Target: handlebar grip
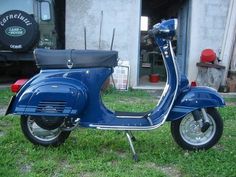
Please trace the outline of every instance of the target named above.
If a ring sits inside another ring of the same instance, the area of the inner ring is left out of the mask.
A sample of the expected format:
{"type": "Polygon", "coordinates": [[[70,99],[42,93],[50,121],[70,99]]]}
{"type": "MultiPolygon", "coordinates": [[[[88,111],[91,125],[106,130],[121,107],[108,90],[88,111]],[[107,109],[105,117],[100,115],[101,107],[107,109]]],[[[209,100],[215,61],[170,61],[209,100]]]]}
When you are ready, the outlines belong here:
{"type": "Polygon", "coordinates": [[[145,35],[143,38],[143,40],[146,40],[150,38],[150,35],[145,35]]]}
{"type": "Polygon", "coordinates": [[[147,32],[149,33],[142,38],[145,40],[146,40],[153,37],[154,35],[153,29],[152,29],[147,32]]]}
{"type": "Polygon", "coordinates": [[[148,32],[148,35],[152,37],[153,35],[154,37],[154,29],[150,29],[148,32]]]}

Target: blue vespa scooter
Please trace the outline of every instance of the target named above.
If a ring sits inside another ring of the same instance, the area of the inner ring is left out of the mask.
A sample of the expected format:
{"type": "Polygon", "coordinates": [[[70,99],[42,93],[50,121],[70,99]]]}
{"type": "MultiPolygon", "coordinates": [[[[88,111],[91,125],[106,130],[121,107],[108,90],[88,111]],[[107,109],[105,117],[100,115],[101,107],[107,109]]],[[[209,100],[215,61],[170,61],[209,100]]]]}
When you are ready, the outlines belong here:
{"type": "Polygon", "coordinates": [[[194,87],[190,86],[186,76],[179,73],[174,54],[172,49],[171,40],[174,37],[177,26],[177,19],[171,19],[155,25],[149,32],[149,37],[153,37],[162,54],[166,69],[167,75],[166,85],[159,101],[157,105],[154,109],[144,113],[118,112],[112,111],[107,109],[102,102],[100,92],[102,85],[113,72],[113,68],[117,65],[118,52],[114,51],[76,50],[57,50],[35,49],[35,58],[37,66],[41,69],[40,73],[36,75],[24,84],[21,88],[15,86],[17,94],[12,99],[7,110],[6,114],[14,114],[21,115],[21,127],[24,134],[28,140],[37,145],[48,146],[57,146],[63,143],[68,138],[71,131],[77,127],[94,128],[102,130],[114,130],[125,131],[132,151],[135,159],[137,160],[137,156],[132,141],[135,139],[131,132],[134,130],[153,130],[163,125],[165,121],[171,121],[171,132],[177,144],[183,148],[189,150],[208,149],[217,143],[221,136],[223,131],[223,122],[216,108],[225,105],[224,101],[220,95],[213,89],[206,87],[194,87]]]}

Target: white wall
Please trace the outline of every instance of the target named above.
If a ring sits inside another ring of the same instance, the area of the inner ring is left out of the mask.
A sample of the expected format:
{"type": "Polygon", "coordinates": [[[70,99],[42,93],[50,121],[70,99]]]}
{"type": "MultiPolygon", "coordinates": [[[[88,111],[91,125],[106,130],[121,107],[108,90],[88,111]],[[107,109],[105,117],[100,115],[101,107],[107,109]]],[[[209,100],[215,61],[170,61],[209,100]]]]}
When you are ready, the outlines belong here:
{"type": "Polygon", "coordinates": [[[103,20],[101,38],[101,49],[109,50],[112,37],[113,28],[115,28],[115,36],[113,50],[117,50],[119,53],[119,57],[123,60],[129,60],[131,65],[131,86],[135,86],[137,83],[137,79],[138,59],[139,55],[138,51],[139,47],[139,39],[140,17],[140,10],[141,0],[74,0],[66,0],[66,48],[80,49],[84,49],[84,26],[87,30],[87,49],[98,49],[99,43],[99,36],[101,16],[101,11],[103,11],[103,20]]]}
{"type": "MultiPolygon", "coordinates": [[[[101,15],[101,11],[103,11],[103,20],[101,38],[101,49],[109,50],[111,41],[113,28],[116,29],[114,44],[113,49],[119,51],[119,57],[123,60],[129,60],[131,65],[130,82],[131,87],[137,85],[139,54],[139,34],[140,24],[141,0],[99,0],[101,1],[93,0],[66,0],[66,48],[84,49],[84,26],[87,30],[87,49],[98,49],[99,42],[99,35],[101,15]]],[[[229,8],[230,0],[190,0],[191,12],[190,10],[189,39],[189,55],[187,58],[188,62],[187,71],[190,82],[196,80],[198,69],[195,64],[200,61],[200,55],[202,50],[206,48],[211,48],[216,51],[218,56],[219,52],[223,47],[223,41],[229,8]]],[[[228,63],[224,61],[223,63],[228,63]]]]}
{"type": "MultiPolygon", "coordinates": [[[[227,67],[226,68],[223,76],[222,85],[226,85],[227,75],[228,77],[228,72],[230,65],[230,61],[231,63],[231,68],[233,65],[235,64],[233,64],[236,60],[234,57],[234,50],[236,39],[236,0],[230,0],[230,4],[229,11],[227,19],[226,28],[224,35],[224,39],[223,42],[221,55],[220,57],[222,60],[223,65],[227,67]],[[232,63],[231,61],[232,59],[232,63]]],[[[235,53],[236,55],[236,50],[235,53]]]]}
{"type": "Polygon", "coordinates": [[[190,44],[189,55],[187,60],[189,60],[188,71],[188,75],[190,82],[196,80],[198,69],[195,64],[200,61],[200,57],[201,51],[207,48],[213,49],[217,54],[222,48],[222,46],[227,18],[230,0],[191,0],[191,8],[190,33],[190,37],[189,46],[190,44]]]}

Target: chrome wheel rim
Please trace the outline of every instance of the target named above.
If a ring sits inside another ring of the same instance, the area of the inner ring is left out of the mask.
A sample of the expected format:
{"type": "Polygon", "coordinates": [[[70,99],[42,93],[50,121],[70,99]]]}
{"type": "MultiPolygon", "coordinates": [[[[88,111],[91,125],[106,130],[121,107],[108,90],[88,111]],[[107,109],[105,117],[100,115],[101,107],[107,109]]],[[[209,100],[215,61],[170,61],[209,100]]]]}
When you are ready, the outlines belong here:
{"type": "Polygon", "coordinates": [[[204,132],[201,131],[201,126],[202,122],[200,121],[195,121],[192,114],[188,114],[185,118],[183,118],[180,124],[180,134],[184,141],[194,146],[200,146],[205,144],[209,142],[214,136],[216,132],[216,124],[214,120],[211,115],[207,114],[208,120],[209,124],[210,122],[210,127],[204,132]]]}
{"type": "Polygon", "coordinates": [[[37,125],[32,117],[28,117],[27,122],[27,126],[29,131],[33,137],[41,141],[47,142],[51,141],[55,139],[60,135],[61,131],[60,127],[53,130],[47,130],[42,128],[37,125]]]}

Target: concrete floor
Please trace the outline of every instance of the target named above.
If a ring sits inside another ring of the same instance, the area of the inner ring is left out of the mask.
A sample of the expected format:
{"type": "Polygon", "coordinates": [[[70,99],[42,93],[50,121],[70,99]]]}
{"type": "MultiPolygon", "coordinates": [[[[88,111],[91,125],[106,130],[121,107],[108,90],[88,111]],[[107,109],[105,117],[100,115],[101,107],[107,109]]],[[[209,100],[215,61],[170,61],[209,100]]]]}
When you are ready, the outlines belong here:
{"type": "Polygon", "coordinates": [[[149,76],[147,75],[143,76],[142,76],[139,81],[139,86],[138,84],[137,88],[142,89],[150,89],[163,90],[165,86],[165,83],[167,82],[160,81],[156,83],[153,83],[149,81],[149,76]]]}

